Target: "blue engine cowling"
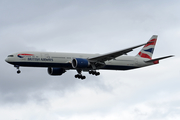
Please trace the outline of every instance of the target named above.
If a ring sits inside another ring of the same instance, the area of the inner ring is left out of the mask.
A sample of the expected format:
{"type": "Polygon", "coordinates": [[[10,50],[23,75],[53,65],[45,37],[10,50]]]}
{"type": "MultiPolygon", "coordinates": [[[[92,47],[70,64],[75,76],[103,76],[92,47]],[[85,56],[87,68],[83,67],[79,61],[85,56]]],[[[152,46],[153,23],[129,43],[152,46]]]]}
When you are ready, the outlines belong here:
{"type": "Polygon", "coordinates": [[[65,69],[61,68],[58,68],[48,67],[48,73],[51,75],[61,75],[66,72],[65,69]]]}
{"type": "Polygon", "coordinates": [[[88,60],[86,59],[80,58],[76,58],[72,60],[72,67],[75,68],[88,68],[86,67],[90,66],[90,64],[88,60]]]}

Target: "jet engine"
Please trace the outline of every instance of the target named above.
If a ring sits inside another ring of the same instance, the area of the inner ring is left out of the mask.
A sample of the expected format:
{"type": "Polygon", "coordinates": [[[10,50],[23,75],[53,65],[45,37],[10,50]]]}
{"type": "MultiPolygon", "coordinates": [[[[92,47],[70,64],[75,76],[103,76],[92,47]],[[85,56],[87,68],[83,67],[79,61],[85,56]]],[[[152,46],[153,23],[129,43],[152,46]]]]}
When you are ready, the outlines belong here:
{"type": "Polygon", "coordinates": [[[65,69],[61,68],[48,67],[48,71],[49,75],[61,75],[66,72],[65,69]]]}
{"type": "Polygon", "coordinates": [[[76,58],[72,60],[72,67],[75,68],[88,68],[86,67],[90,66],[90,62],[86,59],[80,58],[76,58]]]}

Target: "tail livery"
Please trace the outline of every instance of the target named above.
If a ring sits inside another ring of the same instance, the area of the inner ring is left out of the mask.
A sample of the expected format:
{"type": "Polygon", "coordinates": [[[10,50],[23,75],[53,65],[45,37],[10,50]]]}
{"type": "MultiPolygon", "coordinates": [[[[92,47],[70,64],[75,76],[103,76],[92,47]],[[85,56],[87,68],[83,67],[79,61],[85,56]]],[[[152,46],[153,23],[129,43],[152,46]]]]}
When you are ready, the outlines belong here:
{"type": "Polygon", "coordinates": [[[157,37],[157,35],[153,35],[148,42],[142,49],[138,54],[139,55],[135,55],[138,57],[150,59],[143,62],[148,63],[154,62],[152,63],[157,64],[160,62],[158,61],[164,59],[175,56],[173,55],[167,56],[154,59],[152,59],[152,57],[156,43],[158,35],[157,37]]]}
{"type": "Polygon", "coordinates": [[[152,58],[152,57],[156,43],[158,35],[157,37],[157,35],[153,35],[148,42],[142,49],[138,54],[137,56],[139,57],[146,58],[151,60],[152,58]]]}

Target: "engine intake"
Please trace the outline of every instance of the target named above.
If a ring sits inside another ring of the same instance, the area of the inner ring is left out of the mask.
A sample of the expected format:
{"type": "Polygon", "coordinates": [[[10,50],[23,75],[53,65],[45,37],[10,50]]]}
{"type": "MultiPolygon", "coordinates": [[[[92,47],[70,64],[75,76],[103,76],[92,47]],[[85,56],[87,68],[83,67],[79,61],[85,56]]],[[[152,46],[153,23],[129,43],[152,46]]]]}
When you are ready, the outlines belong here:
{"type": "Polygon", "coordinates": [[[61,68],[58,68],[48,67],[48,73],[51,75],[61,75],[66,72],[65,69],[61,68]]]}
{"type": "Polygon", "coordinates": [[[88,60],[86,59],[80,58],[76,58],[72,60],[72,67],[75,68],[88,68],[86,67],[90,66],[90,64],[88,60]]]}

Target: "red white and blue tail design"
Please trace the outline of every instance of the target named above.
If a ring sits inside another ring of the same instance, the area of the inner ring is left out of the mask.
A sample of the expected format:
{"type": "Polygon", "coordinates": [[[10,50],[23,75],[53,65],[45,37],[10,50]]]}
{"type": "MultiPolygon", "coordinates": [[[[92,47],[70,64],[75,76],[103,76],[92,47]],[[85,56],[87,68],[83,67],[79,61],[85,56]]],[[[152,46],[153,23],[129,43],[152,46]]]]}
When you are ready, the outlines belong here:
{"type": "Polygon", "coordinates": [[[156,43],[158,35],[157,37],[157,35],[153,35],[148,42],[142,49],[138,54],[137,56],[139,57],[146,58],[151,60],[152,58],[152,57],[156,43]]]}

